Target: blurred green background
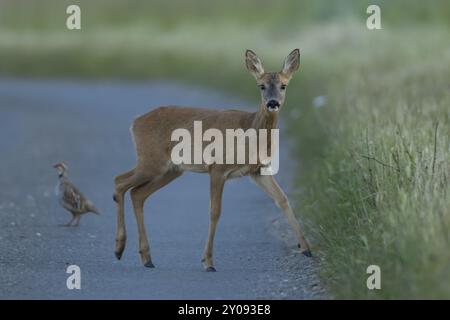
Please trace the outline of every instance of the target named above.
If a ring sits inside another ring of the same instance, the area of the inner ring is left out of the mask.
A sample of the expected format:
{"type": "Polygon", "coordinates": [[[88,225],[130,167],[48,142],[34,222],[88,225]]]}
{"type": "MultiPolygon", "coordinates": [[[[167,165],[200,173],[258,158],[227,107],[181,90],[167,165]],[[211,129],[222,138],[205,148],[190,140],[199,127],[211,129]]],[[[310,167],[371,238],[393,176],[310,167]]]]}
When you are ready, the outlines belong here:
{"type": "Polygon", "coordinates": [[[254,82],[244,68],[243,53],[249,47],[258,53],[269,70],[278,70],[284,57],[295,47],[301,49],[301,68],[289,87],[284,113],[296,146],[298,162],[296,205],[321,260],[323,278],[332,294],[339,298],[450,298],[450,268],[449,233],[450,229],[449,162],[450,140],[450,2],[445,0],[422,1],[416,0],[338,0],[180,1],[122,1],[114,0],[80,1],[46,0],[34,1],[0,0],[0,76],[153,79],[184,81],[237,93],[259,101],[254,82]],[[366,285],[366,267],[371,264],[380,265],[382,272],[382,290],[368,291],[366,285]],[[381,7],[383,29],[371,31],[366,28],[366,9],[370,3],[381,7]],[[68,4],[80,4],[82,30],[69,32],[65,26],[68,4]]]}

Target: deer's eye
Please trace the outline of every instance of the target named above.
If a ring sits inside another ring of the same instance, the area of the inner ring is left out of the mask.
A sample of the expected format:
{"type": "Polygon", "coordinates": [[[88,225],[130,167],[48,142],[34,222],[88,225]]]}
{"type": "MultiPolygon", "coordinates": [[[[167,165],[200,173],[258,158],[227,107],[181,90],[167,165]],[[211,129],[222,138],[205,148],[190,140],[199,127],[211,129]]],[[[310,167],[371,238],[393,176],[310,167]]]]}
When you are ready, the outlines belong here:
{"type": "Polygon", "coordinates": [[[263,92],[266,88],[265,85],[259,85],[259,87],[263,92]]]}
{"type": "Polygon", "coordinates": [[[281,84],[281,88],[280,86],[281,90],[285,90],[287,86],[283,84],[282,86],[281,84]]]}

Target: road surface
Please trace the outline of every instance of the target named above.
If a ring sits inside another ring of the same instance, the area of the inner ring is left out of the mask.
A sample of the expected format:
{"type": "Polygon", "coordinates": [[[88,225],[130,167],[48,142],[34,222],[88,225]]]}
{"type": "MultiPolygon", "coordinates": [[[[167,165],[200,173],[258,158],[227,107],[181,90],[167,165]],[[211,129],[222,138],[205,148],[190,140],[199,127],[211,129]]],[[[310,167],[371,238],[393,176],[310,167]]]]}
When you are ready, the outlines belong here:
{"type": "MultiPolygon", "coordinates": [[[[246,178],[229,181],[225,187],[222,215],[215,242],[215,257],[216,273],[204,272],[200,263],[208,227],[209,185],[207,175],[187,173],[150,197],[146,204],[146,222],[155,269],[144,268],[139,259],[135,218],[128,197],[126,208],[128,240],[126,249],[121,261],[116,260],[114,254],[116,215],[112,197],[114,176],[133,167],[135,163],[135,153],[128,129],[133,119],[159,105],[176,104],[228,108],[243,108],[246,104],[237,98],[202,88],[161,82],[151,83],[91,82],[14,80],[2,78],[0,84],[0,299],[43,299],[306,299],[326,297],[317,277],[316,261],[305,257],[296,250],[296,243],[280,211],[265,194],[246,178]],[[69,165],[69,177],[102,211],[102,216],[84,215],[79,228],[66,228],[57,226],[70,220],[70,215],[60,208],[54,194],[58,174],[50,165],[63,160],[69,165]],[[78,265],[81,269],[81,290],[69,290],[66,285],[68,265],[78,265]]],[[[281,145],[281,185],[289,186],[288,152],[281,145]]]]}

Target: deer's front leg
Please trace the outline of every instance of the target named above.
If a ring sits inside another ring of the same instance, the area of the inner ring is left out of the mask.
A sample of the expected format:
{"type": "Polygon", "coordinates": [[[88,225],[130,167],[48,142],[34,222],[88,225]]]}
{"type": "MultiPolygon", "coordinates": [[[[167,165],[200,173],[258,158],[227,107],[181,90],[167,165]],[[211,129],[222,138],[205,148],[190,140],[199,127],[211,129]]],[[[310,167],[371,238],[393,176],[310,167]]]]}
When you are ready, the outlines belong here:
{"type": "Polygon", "coordinates": [[[286,216],[288,221],[295,233],[298,239],[299,246],[301,249],[303,254],[308,257],[312,257],[309,245],[304,236],[299,223],[296,218],[290,205],[288,198],[278,184],[274,177],[270,175],[252,175],[251,177],[261,189],[269,195],[283,211],[286,216]]]}
{"type": "Polygon", "coordinates": [[[202,261],[204,267],[206,271],[211,272],[215,272],[216,270],[213,263],[213,245],[217,224],[219,220],[221,212],[222,196],[225,180],[224,176],[220,173],[210,172],[210,222],[207,242],[206,245],[202,261]]]}

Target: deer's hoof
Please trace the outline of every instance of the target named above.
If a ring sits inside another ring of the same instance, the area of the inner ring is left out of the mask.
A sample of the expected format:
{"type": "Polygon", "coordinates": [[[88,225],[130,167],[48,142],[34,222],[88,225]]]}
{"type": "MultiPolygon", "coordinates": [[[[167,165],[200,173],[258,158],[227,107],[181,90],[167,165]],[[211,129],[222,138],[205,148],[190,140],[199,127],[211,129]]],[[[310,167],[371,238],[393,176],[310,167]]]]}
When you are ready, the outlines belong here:
{"type": "Polygon", "coordinates": [[[216,272],[216,269],[214,267],[210,266],[211,267],[208,267],[204,270],[207,272],[216,272]]]}
{"type": "Polygon", "coordinates": [[[122,256],[122,253],[116,252],[115,251],[115,255],[118,260],[120,260],[122,256]]]}
{"type": "Polygon", "coordinates": [[[301,253],[307,257],[311,258],[312,256],[312,254],[310,250],[306,250],[301,253]]]}
{"type": "Polygon", "coordinates": [[[143,265],[146,267],[149,268],[155,268],[154,263],[153,265],[152,261],[149,261],[143,265]]]}

